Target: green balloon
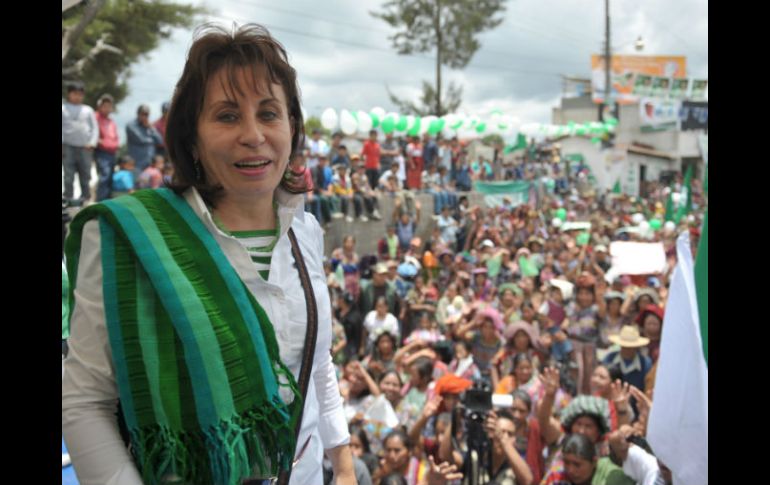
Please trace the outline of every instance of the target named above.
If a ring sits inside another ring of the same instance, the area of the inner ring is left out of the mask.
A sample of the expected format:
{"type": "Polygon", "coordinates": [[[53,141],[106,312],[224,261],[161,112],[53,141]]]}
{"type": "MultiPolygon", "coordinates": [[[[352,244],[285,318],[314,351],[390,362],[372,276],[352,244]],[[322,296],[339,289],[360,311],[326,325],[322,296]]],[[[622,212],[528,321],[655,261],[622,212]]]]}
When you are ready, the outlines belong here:
{"type": "Polygon", "coordinates": [[[430,135],[434,135],[440,131],[441,131],[440,127],[439,126],[439,119],[437,119],[431,121],[429,126],[428,128],[428,132],[430,135]]]}
{"type": "Polygon", "coordinates": [[[374,113],[369,113],[370,116],[372,121],[372,128],[376,128],[380,125],[380,121],[379,116],[378,116],[374,113]]]}
{"type": "Polygon", "coordinates": [[[457,121],[449,127],[452,128],[450,129],[456,130],[460,128],[463,124],[464,123],[462,120],[458,120],[460,121],[457,121]]]}
{"type": "Polygon", "coordinates": [[[597,137],[592,137],[591,139],[591,143],[597,144],[601,143],[601,139],[597,137]]]}
{"type": "Polygon", "coordinates": [[[605,120],[605,124],[609,126],[615,126],[618,124],[618,120],[614,118],[607,118],[609,119],[605,120]]]}
{"type": "Polygon", "coordinates": [[[438,132],[440,132],[444,129],[446,122],[443,118],[439,118],[437,121],[438,127],[438,132]]]}
{"type": "Polygon", "coordinates": [[[476,127],[477,134],[478,133],[482,133],[486,131],[486,126],[487,126],[485,122],[480,122],[476,127]]]}
{"type": "Polygon", "coordinates": [[[396,130],[401,131],[405,131],[407,128],[408,122],[406,116],[402,115],[401,114],[398,121],[395,126],[396,130]]]}
{"type": "Polygon", "coordinates": [[[662,226],[662,224],[660,220],[658,219],[651,219],[649,222],[649,226],[654,230],[659,230],[662,226]]]}
{"type": "Polygon", "coordinates": [[[410,130],[409,129],[408,135],[413,136],[418,136],[420,132],[421,124],[421,119],[419,116],[415,118],[414,124],[410,130]]]}
{"type": "Polygon", "coordinates": [[[386,117],[382,122],[381,127],[384,133],[387,134],[393,132],[395,128],[395,122],[393,118],[391,117],[386,117]]]}
{"type": "Polygon", "coordinates": [[[577,245],[583,246],[587,245],[590,239],[590,234],[587,232],[583,232],[579,234],[578,234],[576,238],[576,241],[577,245]]]}
{"type": "Polygon", "coordinates": [[[567,212],[565,208],[558,208],[555,213],[556,217],[563,221],[567,220],[566,219],[567,212]]]}

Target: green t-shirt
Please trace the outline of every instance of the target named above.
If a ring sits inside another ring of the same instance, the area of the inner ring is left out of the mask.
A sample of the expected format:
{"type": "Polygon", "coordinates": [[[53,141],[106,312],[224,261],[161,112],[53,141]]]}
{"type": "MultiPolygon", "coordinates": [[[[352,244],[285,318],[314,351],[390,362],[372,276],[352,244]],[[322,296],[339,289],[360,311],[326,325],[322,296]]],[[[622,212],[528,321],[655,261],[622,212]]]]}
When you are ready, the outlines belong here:
{"type": "Polygon", "coordinates": [[[609,457],[599,458],[597,465],[592,481],[592,485],[635,485],[635,481],[624,474],[623,470],[612,462],[609,457]]]}

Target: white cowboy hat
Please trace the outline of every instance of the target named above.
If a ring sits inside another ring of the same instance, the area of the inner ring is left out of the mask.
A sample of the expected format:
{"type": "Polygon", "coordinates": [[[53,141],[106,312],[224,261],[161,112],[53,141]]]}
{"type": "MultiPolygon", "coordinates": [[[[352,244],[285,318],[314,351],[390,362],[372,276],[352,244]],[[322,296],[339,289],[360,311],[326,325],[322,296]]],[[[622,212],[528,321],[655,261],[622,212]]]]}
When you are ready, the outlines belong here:
{"type": "Polygon", "coordinates": [[[622,327],[620,333],[617,335],[613,335],[609,336],[609,340],[613,343],[619,345],[620,347],[633,348],[647,346],[651,340],[649,338],[641,337],[637,326],[627,325],[622,327]]]}

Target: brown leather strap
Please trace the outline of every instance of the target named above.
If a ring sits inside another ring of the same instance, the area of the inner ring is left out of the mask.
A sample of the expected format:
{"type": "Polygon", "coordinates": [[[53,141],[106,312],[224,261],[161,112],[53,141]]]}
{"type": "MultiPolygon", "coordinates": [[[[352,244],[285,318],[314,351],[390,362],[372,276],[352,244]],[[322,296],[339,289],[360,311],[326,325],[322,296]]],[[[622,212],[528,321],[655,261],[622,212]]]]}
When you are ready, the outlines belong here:
{"type": "MultiPolygon", "coordinates": [[[[302,406],[299,413],[295,431],[295,439],[298,443],[304,409],[305,401],[309,384],[317,338],[318,319],[316,301],[311,281],[298,243],[291,227],[287,233],[292,245],[292,252],[299,274],[306,302],[307,318],[307,331],[305,337],[304,349],[298,383],[302,398],[302,406]]],[[[292,469],[279,473],[278,485],[288,485],[292,469]]]]}

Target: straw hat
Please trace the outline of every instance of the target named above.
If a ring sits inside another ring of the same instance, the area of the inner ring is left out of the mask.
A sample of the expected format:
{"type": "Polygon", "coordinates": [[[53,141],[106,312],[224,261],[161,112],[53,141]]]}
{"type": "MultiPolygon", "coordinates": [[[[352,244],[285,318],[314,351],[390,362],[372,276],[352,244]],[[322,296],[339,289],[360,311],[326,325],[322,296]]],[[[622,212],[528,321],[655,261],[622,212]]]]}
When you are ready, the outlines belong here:
{"type": "Polygon", "coordinates": [[[609,336],[609,340],[613,343],[619,345],[620,347],[633,348],[642,347],[648,345],[650,341],[649,338],[641,337],[637,326],[627,325],[622,327],[620,333],[617,335],[613,335],[609,336]]]}

